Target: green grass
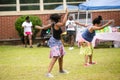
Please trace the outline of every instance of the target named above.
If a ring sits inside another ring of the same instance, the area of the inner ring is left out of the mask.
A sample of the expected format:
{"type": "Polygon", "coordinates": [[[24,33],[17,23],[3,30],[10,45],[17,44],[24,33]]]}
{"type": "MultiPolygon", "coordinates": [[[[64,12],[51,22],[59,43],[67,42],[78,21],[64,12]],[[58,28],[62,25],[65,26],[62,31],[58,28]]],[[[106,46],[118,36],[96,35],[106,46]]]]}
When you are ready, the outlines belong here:
{"type": "Polygon", "coordinates": [[[90,66],[91,67],[84,67],[83,64],[84,60],[84,56],[79,54],[79,48],[75,47],[75,49],[71,51],[68,50],[68,47],[65,47],[66,53],[67,53],[64,58],[64,68],[70,72],[69,74],[60,74],[58,71],[58,63],[56,63],[52,71],[52,74],[56,77],[52,78],[49,78],[45,77],[50,60],[49,57],[49,48],[47,47],[40,47],[38,48],[34,46],[34,48],[23,48],[23,46],[0,46],[0,80],[120,80],[120,48],[104,48],[94,49],[94,55],[93,60],[97,61],[98,64],[90,66]]]}

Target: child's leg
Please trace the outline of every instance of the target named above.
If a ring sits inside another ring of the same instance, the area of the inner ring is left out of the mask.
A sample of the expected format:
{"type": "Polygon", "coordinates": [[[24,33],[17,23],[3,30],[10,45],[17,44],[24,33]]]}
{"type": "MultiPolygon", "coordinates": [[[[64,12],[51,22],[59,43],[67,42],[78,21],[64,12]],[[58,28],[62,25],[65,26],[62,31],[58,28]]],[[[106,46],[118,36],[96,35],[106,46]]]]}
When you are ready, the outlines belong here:
{"type": "Polygon", "coordinates": [[[88,62],[88,55],[85,55],[85,64],[89,63],[88,62]]]}
{"type": "Polygon", "coordinates": [[[32,35],[30,35],[32,34],[28,35],[29,39],[29,43],[32,48],[32,35]]]}
{"type": "Polygon", "coordinates": [[[24,36],[25,47],[27,47],[27,36],[24,36]]]}
{"type": "Polygon", "coordinates": [[[48,69],[48,73],[50,73],[54,65],[58,58],[59,57],[53,57],[49,65],[48,69]]]}
{"type": "Polygon", "coordinates": [[[90,45],[90,51],[91,55],[89,55],[89,64],[96,64],[96,62],[93,62],[93,48],[91,44],[90,45]]]}
{"type": "Polygon", "coordinates": [[[62,56],[58,59],[59,67],[59,71],[63,71],[63,56],[62,56]]]}
{"type": "Polygon", "coordinates": [[[69,35],[69,42],[71,48],[71,35],[69,35]]]}
{"type": "Polygon", "coordinates": [[[59,72],[61,73],[68,74],[69,72],[63,69],[63,56],[62,56],[58,59],[59,65],[59,72]]]}
{"type": "MultiPolygon", "coordinates": [[[[85,63],[88,63],[88,59],[90,59],[90,56],[87,54],[87,55],[85,55],[85,63]]],[[[87,44],[83,46],[87,46],[89,48],[89,46],[91,46],[91,43],[90,42],[86,42],[87,44]]],[[[89,50],[91,50],[89,49],[89,50]]]]}
{"type": "Polygon", "coordinates": [[[93,54],[89,55],[89,63],[92,63],[92,55],[93,54]]]}
{"type": "Polygon", "coordinates": [[[71,47],[73,47],[74,46],[74,42],[75,36],[73,35],[71,35],[71,47]]]}
{"type": "Polygon", "coordinates": [[[89,59],[89,63],[92,63],[93,52],[92,43],[89,42],[88,44],[90,52],[89,59]]]}
{"type": "Polygon", "coordinates": [[[95,64],[97,63],[92,60],[92,55],[90,55],[89,58],[89,64],[95,64]]]}

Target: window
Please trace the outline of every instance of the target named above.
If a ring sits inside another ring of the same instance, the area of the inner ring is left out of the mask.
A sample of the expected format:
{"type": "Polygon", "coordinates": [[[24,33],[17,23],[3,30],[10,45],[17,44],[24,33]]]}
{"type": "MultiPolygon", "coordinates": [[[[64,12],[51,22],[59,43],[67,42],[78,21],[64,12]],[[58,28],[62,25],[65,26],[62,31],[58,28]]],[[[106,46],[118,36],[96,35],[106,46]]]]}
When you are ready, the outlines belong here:
{"type": "Polygon", "coordinates": [[[62,0],[44,0],[44,9],[47,10],[53,10],[58,6],[64,3],[63,2],[62,0]]]}
{"type": "Polygon", "coordinates": [[[47,10],[53,10],[61,4],[47,4],[49,5],[44,5],[44,9],[47,10]]]}
{"type": "Polygon", "coordinates": [[[63,0],[44,0],[44,3],[48,3],[59,2],[63,2],[63,0]]]}
{"type": "MultiPolygon", "coordinates": [[[[86,19],[86,12],[84,12],[80,14],[79,15],[79,19],[86,19]]],[[[77,19],[78,17],[78,13],[75,14],[75,19],[77,19]]],[[[88,18],[91,18],[91,14],[89,12],[88,14],[88,18]]]]}
{"type": "Polygon", "coordinates": [[[0,7],[0,11],[16,11],[16,7],[10,7],[12,6],[8,7],[7,6],[3,7],[0,7]]]}
{"type": "MultiPolygon", "coordinates": [[[[38,9],[40,12],[41,10],[41,14],[45,12],[47,13],[51,13],[48,11],[47,12],[44,10],[55,10],[56,7],[61,6],[63,7],[60,9],[56,9],[55,13],[56,12],[61,12],[61,13],[64,11],[56,11],[59,10],[63,10],[65,6],[66,9],[66,6],[64,5],[68,5],[79,6],[77,5],[87,0],[0,0],[0,15],[7,15],[8,13],[5,12],[8,11],[9,11],[9,16],[10,15],[15,15],[12,13],[18,14],[19,15],[18,11],[19,13],[20,11],[20,15],[21,13],[23,14],[27,14],[22,11],[34,11],[37,13],[38,9]],[[37,10],[37,11],[35,11],[35,10],[37,10]],[[65,1],[67,2],[64,2],[65,1]]],[[[77,10],[78,9],[75,10],[74,8],[73,10],[71,9],[73,12],[77,10]]],[[[28,14],[30,14],[29,12],[28,14]]]]}
{"type": "Polygon", "coordinates": [[[32,10],[39,10],[40,8],[40,7],[36,5],[37,6],[33,5],[29,5],[27,6],[21,6],[20,9],[21,11],[32,10]]]}
{"type": "Polygon", "coordinates": [[[78,6],[79,4],[87,0],[66,0],[67,4],[70,5],[78,6]]]}
{"type": "Polygon", "coordinates": [[[65,0],[68,2],[77,2],[80,1],[78,2],[83,1],[87,1],[85,0],[65,0]]]}
{"type": "Polygon", "coordinates": [[[21,5],[22,4],[29,3],[39,3],[40,0],[20,0],[21,5]]]}
{"type": "Polygon", "coordinates": [[[3,4],[16,4],[16,0],[0,0],[0,5],[3,4]]]}
{"type": "Polygon", "coordinates": [[[39,3],[40,0],[20,0],[20,9],[21,11],[30,10],[40,10],[40,3],[39,5],[40,1],[39,3]]]}
{"type": "Polygon", "coordinates": [[[16,0],[0,0],[0,11],[16,11],[16,0]]]}

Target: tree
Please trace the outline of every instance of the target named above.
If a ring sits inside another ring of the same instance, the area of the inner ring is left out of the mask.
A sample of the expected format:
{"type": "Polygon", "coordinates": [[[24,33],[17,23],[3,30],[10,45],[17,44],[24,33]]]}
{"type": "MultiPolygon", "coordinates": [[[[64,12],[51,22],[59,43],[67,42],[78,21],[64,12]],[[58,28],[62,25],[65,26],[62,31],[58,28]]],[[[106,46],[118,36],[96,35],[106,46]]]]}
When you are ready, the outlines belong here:
{"type": "MultiPolygon", "coordinates": [[[[24,34],[22,26],[22,24],[25,20],[26,16],[21,16],[16,20],[15,24],[15,28],[18,32],[18,34],[20,37],[23,43],[24,41],[24,34]]],[[[34,25],[35,26],[36,25],[40,25],[41,27],[42,23],[41,19],[38,18],[40,17],[34,16],[29,16],[30,18],[31,23],[32,21],[33,29],[32,28],[33,35],[33,39],[35,39],[36,35],[37,34],[39,30],[35,29],[34,25]]]]}

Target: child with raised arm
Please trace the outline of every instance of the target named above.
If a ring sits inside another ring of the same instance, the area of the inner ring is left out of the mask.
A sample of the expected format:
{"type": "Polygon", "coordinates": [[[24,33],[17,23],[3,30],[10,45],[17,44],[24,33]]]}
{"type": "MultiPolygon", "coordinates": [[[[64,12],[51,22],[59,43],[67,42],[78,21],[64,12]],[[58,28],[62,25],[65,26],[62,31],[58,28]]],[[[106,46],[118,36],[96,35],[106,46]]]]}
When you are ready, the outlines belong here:
{"type": "Polygon", "coordinates": [[[48,42],[48,44],[50,48],[50,58],[52,58],[52,59],[49,65],[47,74],[45,75],[48,77],[54,77],[51,73],[53,67],[57,60],[58,60],[59,64],[59,72],[62,73],[66,73],[68,72],[64,70],[63,67],[63,58],[65,54],[64,46],[63,45],[61,41],[61,34],[62,32],[61,27],[64,27],[67,19],[68,12],[67,9],[64,17],[63,20],[62,19],[60,23],[61,16],[58,14],[52,14],[50,17],[51,23],[45,26],[40,27],[42,26],[36,26],[37,29],[46,29],[51,27],[53,32],[52,31],[52,35],[48,42]]]}
{"type": "Polygon", "coordinates": [[[84,66],[88,66],[94,64],[95,64],[97,63],[92,61],[93,54],[93,50],[92,43],[91,43],[95,35],[95,30],[100,30],[112,23],[112,21],[111,20],[106,23],[107,24],[101,25],[101,21],[102,19],[99,15],[98,17],[94,19],[92,23],[93,23],[93,26],[89,27],[82,33],[79,41],[80,43],[81,48],[80,49],[80,53],[85,55],[85,62],[84,66]]]}
{"type": "Polygon", "coordinates": [[[69,41],[70,45],[69,50],[70,50],[74,49],[74,45],[76,33],[76,31],[75,27],[78,25],[86,27],[87,25],[80,23],[74,20],[73,21],[73,16],[70,15],[68,18],[68,20],[66,21],[67,33],[68,37],[69,35],[69,41]]]}

